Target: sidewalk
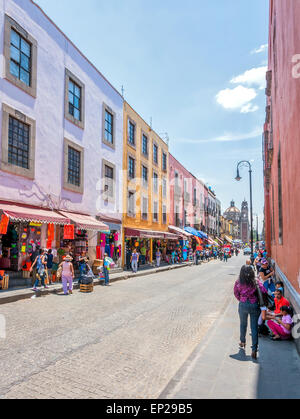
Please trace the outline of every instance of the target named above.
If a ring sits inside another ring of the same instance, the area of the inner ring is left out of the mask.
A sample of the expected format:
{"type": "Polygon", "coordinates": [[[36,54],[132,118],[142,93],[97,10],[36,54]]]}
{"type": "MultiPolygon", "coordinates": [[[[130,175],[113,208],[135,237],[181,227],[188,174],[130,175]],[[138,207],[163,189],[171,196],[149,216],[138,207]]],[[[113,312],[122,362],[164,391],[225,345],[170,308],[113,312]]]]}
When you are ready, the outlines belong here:
{"type": "Polygon", "coordinates": [[[216,321],[206,337],[193,353],[160,396],[160,399],[185,399],[189,398],[198,399],[300,399],[300,359],[293,341],[272,342],[268,337],[260,338],[259,347],[260,345],[259,358],[256,362],[251,359],[251,337],[248,332],[246,353],[238,348],[239,338],[239,327],[238,304],[234,297],[229,301],[222,317],[216,321]]]}
{"type": "MultiPolygon", "coordinates": [[[[0,290],[0,305],[9,303],[14,302],[25,299],[29,299],[33,297],[39,297],[44,296],[50,294],[55,294],[63,292],[62,284],[60,283],[54,285],[50,285],[48,290],[41,289],[36,292],[32,291],[32,287],[25,288],[4,290],[0,290]]],[[[124,271],[110,275],[110,281],[111,283],[122,280],[126,280],[130,278],[136,277],[140,277],[144,276],[176,269],[187,267],[192,265],[192,263],[189,262],[178,265],[169,265],[158,268],[153,268],[149,267],[140,270],[135,274],[129,271],[124,271]]],[[[102,285],[102,281],[99,281],[99,279],[94,279],[94,286],[102,285]]],[[[78,278],[74,282],[73,289],[79,289],[78,278]]]]}

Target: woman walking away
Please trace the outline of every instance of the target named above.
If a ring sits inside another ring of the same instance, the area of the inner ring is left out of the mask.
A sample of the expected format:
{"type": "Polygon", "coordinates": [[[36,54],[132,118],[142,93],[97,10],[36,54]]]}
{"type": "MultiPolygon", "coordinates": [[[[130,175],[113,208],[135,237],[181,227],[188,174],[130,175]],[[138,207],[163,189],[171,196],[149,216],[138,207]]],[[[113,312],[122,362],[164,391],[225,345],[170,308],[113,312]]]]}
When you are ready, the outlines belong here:
{"type": "Polygon", "coordinates": [[[266,291],[260,283],[256,284],[254,271],[251,266],[244,265],[241,270],[239,279],[236,281],[234,289],[234,294],[239,302],[240,330],[240,348],[243,349],[246,347],[246,337],[248,318],[250,314],[250,320],[252,339],[252,358],[257,360],[258,342],[258,322],[260,315],[260,311],[258,299],[257,285],[264,294],[266,291]]]}
{"type": "Polygon", "coordinates": [[[65,295],[71,294],[73,293],[73,289],[74,269],[72,263],[73,258],[69,255],[67,255],[64,260],[61,264],[62,270],[62,278],[63,290],[65,295]]]}

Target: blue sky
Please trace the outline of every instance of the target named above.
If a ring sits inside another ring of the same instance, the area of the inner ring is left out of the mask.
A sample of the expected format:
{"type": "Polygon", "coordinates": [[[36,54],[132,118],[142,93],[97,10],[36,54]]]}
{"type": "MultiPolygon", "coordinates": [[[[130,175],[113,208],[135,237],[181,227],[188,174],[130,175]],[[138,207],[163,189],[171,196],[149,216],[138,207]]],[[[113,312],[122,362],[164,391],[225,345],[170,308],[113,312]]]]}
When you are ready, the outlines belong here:
{"type": "Polygon", "coordinates": [[[120,91],[123,84],[125,91],[125,98],[149,124],[152,117],[154,131],[169,134],[171,153],[192,172],[215,190],[225,211],[233,198],[239,208],[244,198],[249,199],[249,185],[247,169],[242,169],[243,180],[238,184],[234,179],[238,160],[253,160],[254,180],[254,212],[259,214],[262,226],[264,200],[263,195],[262,135],[265,112],[264,80],[267,62],[268,20],[268,0],[188,0],[184,2],[177,0],[84,0],[63,0],[59,1],[35,0],[43,9],[110,81],[120,91]]]}

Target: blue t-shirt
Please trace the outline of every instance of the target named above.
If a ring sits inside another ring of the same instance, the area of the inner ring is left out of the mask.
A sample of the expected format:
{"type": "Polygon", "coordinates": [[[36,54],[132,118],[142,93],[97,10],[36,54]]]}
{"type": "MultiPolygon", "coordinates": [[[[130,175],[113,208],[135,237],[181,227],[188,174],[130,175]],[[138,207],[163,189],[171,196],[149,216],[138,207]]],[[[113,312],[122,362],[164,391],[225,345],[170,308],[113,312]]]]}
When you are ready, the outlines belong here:
{"type": "Polygon", "coordinates": [[[138,259],[138,254],[136,253],[132,253],[132,261],[137,261],[138,259]]]}

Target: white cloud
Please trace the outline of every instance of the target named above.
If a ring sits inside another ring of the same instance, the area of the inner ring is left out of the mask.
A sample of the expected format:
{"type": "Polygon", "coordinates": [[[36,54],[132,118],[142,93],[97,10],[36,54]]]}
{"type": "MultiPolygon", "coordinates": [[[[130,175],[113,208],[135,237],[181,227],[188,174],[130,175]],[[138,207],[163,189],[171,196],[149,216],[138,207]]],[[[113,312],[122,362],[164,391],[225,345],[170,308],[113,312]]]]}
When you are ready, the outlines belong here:
{"type": "Polygon", "coordinates": [[[248,86],[258,86],[260,90],[261,90],[265,89],[266,85],[266,75],[267,69],[266,65],[261,67],[253,68],[236,77],[234,77],[231,81],[232,84],[244,84],[248,86]]]}
{"type": "Polygon", "coordinates": [[[245,140],[252,139],[259,137],[261,137],[262,133],[262,129],[261,127],[257,127],[250,131],[252,132],[235,134],[231,133],[226,133],[221,136],[210,138],[212,139],[180,139],[175,142],[190,143],[194,144],[199,143],[224,142],[233,142],[245,140]]]}
{"type": "Polygon", "coordinates": [[[260,109],[259,108],[257,105],[252,105],[254,104],[250,103],[242,107],[241,112],[242,113],[247,114],[245,113],[250,113],[255,112],[260,109]]]}
{"type": "Polygon", "coordinates": [[[246,105],[249,105],[251,101],[257,97],[257,92],[252,88],[247,88],[240,85],[233,89],[228,88],[220,91],[216,96],[217,103],[221,105],[224,108],[228,110],[239,110],[244,113],[246,113],[246,105]]]}
{"type": "Polygon", "coordinates": [[[252,54],[257,54],[262,53],[266,51],[267,51],[268,47],[268,44],[264,44],[262,45],[258,48],[253,50],[251,53],[252,54]]]}

